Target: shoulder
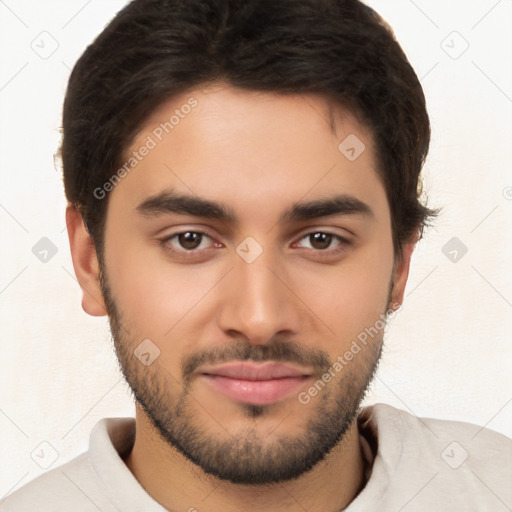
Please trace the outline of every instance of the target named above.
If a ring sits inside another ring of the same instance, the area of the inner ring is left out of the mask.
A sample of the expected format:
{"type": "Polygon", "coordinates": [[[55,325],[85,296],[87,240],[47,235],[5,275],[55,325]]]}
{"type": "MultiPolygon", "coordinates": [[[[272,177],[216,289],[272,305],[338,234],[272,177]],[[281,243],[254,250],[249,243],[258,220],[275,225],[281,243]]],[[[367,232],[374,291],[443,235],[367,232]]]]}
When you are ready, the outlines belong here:
{"type": "MultiPolygon", "coordinates": [[[[360,425],[374,432],[378,438],[382,449],[400,446],[402,454],[407,453],[413,455],[421,453],[424,461],[436,462],[443,461],[451,468],[465,466],[473,469],[490,464],[512,470],[512,440],[504,435],[484,427],[465,422],[418,417],[406,411],[384,404],[377,404],[363,409],[360,419],[360,425]]],[[[395,456],[395,463],[400,459],[395,456]]]]}
{"type": "Polygon", "coordinates": [[[480,426],[464,422],[417,417],[410,413],[384,404],[377,404],[363,409],[359,419],[360,430],[373,439],[376,450],[374,466],[379,478],[387,482],[388,490],[385,500],[396,499],[398,505],[416,489],[418,494],[410,505],[411,509],[426,510],[422,505],[437,506],[437,510],[449,510],[454,507],[467,507],[463,510],[505,510],[512,505],[512,440],[501,434],[480,426]]]}
{"type": "Polygon", "coordinates": [[[458,432],[473,436],[482,434],[485,437],[505,442],[512,442],[509,437],[487,428],[467,422],[449,420],[416,416],[410,412],[382,403],[378,403],[363,408],[360,416],[361,420],[368,420],[372,417],[380,419],[383,427],[389,423],[406,428],[412,428],[416,430],[423,430],[436,426],[443,431],[458,432]]]}
{"type": "Polygon", "coordinates": [[[8,496],[0,502],[0,512],[30,512],[36,510],[51,511],[96,512],[100,510],[104,512],[116,511],[110,491],[106,486],[113,479],[121,479],[122,484],[132,484],[131,475],[119,456],[129,448],[133,442],[134,430],[134,420],[130,418],[104,418],[97,423],[91,432],[89,440],[89,450],[68,462],[46,472],[39,476],[8,496]]]}
{"type": "Polygon", "coordinates": [[[0,512],[27,512],[35,510],[72,510],[78,512],[97,512],[98,508],[92,500],[98,493],[97,484],[93,468],[87,451],[67,463],[42,474],[5,498],[0,504],[0,512]]]}
{"type": "Polygon", "coordinates": [[[502,460],[510,465],[510,457],[512,446],[512,440],[506,436],[485,427],[466,422],[420,417],[414,415],[406,411],[384,404],[377,404],[364,409],[361,418],[369,422],[373,416],[375,427],[385,435],[400,434],[403,440],[407,443],[425,448],[437,448],[444,445],[447,441],[457,443],[468,452],[468,464],[470,454],[475,459],[488,458],[492,453],[495,461],[502,460]]]}

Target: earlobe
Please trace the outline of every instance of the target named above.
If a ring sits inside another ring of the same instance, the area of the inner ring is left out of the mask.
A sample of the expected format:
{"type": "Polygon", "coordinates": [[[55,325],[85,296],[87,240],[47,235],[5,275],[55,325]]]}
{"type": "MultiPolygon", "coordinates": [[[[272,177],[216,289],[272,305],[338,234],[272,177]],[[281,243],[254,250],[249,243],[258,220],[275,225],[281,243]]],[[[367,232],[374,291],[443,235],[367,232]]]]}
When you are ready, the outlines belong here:
{"type": "Polygon", "coordinates": [[[417,242],[415,239],[414,241],[403,245],[402,257],[395,262],[393,281],[393,288],[390,301],[390,306],[394,309],[398,309],[398,307],[402,305],[410,267],[411,257],[417,242]]]}
{"type": "Polygon", "coordinates": [[[75,274],[82,290],[82,307],[86,313],[92,316],[103,316],[107,314],[99,279],[100,271],[95,244],[92,238],[87,231],[81,215],[75,207],[68,205],[66,212],[66,221],[71,253],[75,274]]]}

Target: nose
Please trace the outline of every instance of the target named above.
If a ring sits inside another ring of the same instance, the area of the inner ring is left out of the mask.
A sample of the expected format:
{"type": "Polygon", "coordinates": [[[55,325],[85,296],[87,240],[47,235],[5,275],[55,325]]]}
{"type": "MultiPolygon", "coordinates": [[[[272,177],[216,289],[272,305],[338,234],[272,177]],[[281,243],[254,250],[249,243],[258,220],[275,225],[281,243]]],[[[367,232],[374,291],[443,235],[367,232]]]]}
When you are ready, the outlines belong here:
{"type": "Polygon", "coordinates": [[[276,335],[292,335],[300,331],[301,322],[304,316],[300,308],[301,304],[290,285],[283,265],[279,265],[275,258],[271,256],[271,251],[264,251],[257,260],[249,263],[236,255],[233,268],[224,284],[223,299],[217,310],[217,320],[220,328],[229,336],[246,339],[253,344],[266,344],[276,335]]]}

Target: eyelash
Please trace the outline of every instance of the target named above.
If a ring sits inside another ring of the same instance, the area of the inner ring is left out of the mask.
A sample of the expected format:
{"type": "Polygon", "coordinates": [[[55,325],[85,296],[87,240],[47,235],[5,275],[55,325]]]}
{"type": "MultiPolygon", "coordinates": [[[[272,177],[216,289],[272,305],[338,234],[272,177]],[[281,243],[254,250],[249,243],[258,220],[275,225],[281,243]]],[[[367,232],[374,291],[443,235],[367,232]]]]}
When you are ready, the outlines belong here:
{"type": "MultiPolygon", "coordinates": [[[[206,237],[212,240],[212,237],[204,231],[198,230],[185,230],[183,231],[177,232],[161,240],[160,242],[164,249],[166,251],[174,255],[178,255],[184,258],[193,258],[198,256],[203,251],[210,251],[213,247],[209,247],[205,249],[176,249],[171,246],[170,241],[186,233],[192,233],[206,237]]],[[[306,233],[300,237],[299,242],[315,234],[322,234],[329,235],[338,240],[339,243],[333,248],[327,249],[314,249],[306,248],[306,250],[314,252],[322,256],[334,256],[346,250],[352,244],[348,239],[337,234],[326,231],[317,230],[306,233]]]]}

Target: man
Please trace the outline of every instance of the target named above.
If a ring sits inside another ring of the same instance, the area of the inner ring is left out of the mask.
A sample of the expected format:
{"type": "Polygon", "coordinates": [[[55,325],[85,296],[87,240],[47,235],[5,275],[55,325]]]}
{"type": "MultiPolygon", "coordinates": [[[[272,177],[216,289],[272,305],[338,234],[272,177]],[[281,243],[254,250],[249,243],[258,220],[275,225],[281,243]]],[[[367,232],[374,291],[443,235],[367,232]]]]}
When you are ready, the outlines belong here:
{"type": "Polygon", "coordinates": [[[291,511],[506,510],[512,507],[511,441],[497,433],[469,424],[417,418],[387,405],[359,408],[379,361],[386,321],[402,304],[412,253],[426,223],[437,213],[418,202],[419,174],[428,150],[430,130],[423,93],[416,76],[390,30],[375,12],[356,0],[245,1],[223,0],[135,0],[126,6],[83,54],[71,74],[64,106],[62,153],[65,189],[69,202],[66,217],[75,271],[83,291],[82,307],[89,315],[108,315],[120,366],[136,400],[136,418],[110,418],[100,421],[91,434],[89,451],[29,483],[0,504],[1,511],[49,510],[57,511],[291,511]]]}

